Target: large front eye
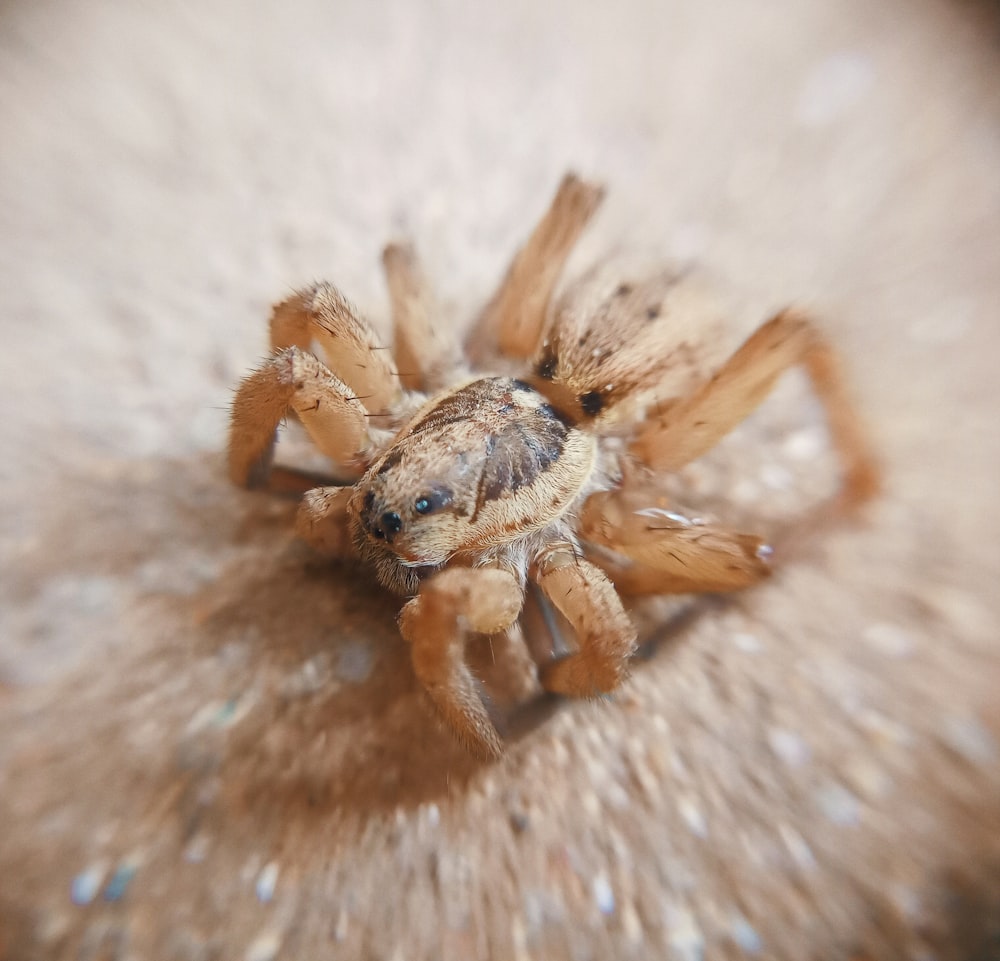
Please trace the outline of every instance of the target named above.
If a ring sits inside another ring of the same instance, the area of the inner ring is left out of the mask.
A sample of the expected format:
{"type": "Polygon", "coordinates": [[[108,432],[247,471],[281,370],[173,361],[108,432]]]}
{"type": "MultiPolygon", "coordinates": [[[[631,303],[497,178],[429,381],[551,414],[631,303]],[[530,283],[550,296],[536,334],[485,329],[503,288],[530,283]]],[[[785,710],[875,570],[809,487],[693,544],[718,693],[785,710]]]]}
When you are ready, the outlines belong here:
{"type": "Polygon", "coordinates": [[[443,486],[438,486],[419,496],[414,503],[414,509],[418,514],[425,515],[449,506],[453,500],[453,493],[450,488],[443,486]]]}

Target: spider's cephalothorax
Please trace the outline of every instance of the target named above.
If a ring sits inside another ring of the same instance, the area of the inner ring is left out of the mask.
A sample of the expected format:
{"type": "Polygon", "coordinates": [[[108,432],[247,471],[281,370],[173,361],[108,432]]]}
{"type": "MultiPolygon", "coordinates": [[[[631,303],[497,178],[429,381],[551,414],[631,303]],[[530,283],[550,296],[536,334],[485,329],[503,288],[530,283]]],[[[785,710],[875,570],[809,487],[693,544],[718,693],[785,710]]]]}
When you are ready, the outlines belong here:
{"type": "Polygon", "coordinates": [[[844,463],[843,499],[856,504],[873,493],[878,481],[863,433],[845,394],[836,356],[811,321],[791,309],[773,316],[710,376],[698,367],[698,344],[719,326],[692,274],[667,268],[628,278],[604,268],[592,271],[552,302],[562,265],[603,195],[599,188],[568,175],[468,338],[466,352],[435,322],[428,292],[409,248],[391,245],[384,256],[394,313],[393,363],[374,333],[333,286],[318,283],[276,306],[271,323],[272,358],[242,382],[234,403],[229,449],[230,476],[243,487],[267,481],[276,428],[292,410],[321,451],[335,462],[346,483],[309,490],[299,511],[298,531],[316,547],[369,564],[383,585],[407,597],[400,614],[400,631],[410,643],[414,670],[449,727],[474,753],[495,758],[503,749],[462,656],[465,632],[499,633],[515,626],[528,577],[575,630],[576,652],[541,666],[540,681],[549,690],[582,697],[610,691],[621,683],[637,637],[618,595],[736,590],[768,574],[768,552],[760,538],[713,524],[693,523],[666,509],[656,475],[677,469],[707,451],[761,402],[784,369],[804,365],[827,412],[832,437],[844,463]]]}
{"type": "Polygon", "coordinates": [[[350,522],[358,555],[372,562],[383,585],[404,594],[415,592],[418,577],[464,555],[467,564],[482,563],[484,555],[508,555],[531,534],[554,524],[576,500],[592,474],[596,447],[594,437],[580,430],[526,382],[508,377],[491,377],[468,382],[431,400],[410,422],[356,484],[349,508],[350,522]]]}

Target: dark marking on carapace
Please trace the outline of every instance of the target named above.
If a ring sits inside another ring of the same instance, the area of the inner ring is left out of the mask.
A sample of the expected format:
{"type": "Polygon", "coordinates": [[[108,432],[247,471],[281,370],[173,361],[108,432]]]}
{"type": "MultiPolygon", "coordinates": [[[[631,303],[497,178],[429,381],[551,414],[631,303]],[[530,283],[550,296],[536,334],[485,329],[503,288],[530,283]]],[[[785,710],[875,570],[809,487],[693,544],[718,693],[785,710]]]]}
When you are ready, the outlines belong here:
{"type": "Polygon", "coordinates": [[[485,503],[518,491],[532,484],[562,456],[570,428],[568,422],[549,404],[545,403],[524,412],[501,431],[487,437],[483,467],[477,487],[476,505],[473,516],[473,522],[485,503]]]}
{"type": "MultiPolygon", "coordinates": [[[[375,476],[380,476],[395,468],[402,461],[403,453],[401,449],[397,448],[391,450],[387,455],[377,471],[375,476]]],[[[372,496],[370,493],[368,496],[372,496]]]]}
{"type": "Polygon", "coordinates": [[[491,435],[486,438],[483,466],[477,484],[477,491],[474,509],[470,519],[470,523],[475,523],[481,510],[487,499],[485,489],[488,482],[488,475],[491,458],[496,448],[496,435],[491,435]]]}

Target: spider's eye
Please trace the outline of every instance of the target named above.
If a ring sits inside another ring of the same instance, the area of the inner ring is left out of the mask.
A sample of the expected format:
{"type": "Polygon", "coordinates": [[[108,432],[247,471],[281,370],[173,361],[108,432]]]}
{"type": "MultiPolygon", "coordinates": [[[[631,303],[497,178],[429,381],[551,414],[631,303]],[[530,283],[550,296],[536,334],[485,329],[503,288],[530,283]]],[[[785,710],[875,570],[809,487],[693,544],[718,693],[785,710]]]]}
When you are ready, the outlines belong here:
{"type": "Polygon", "coordinates": [[[417,498],[414,503],[414,509],[418,514],[425,515],[449,506],[453,501],[453,492],[450,488],[443,486],[438,486],[417,498]]]}
{"type": "Polygon", "coordinates": [[[397,512],[385,512],[381,519],[383,527],[386,533],[392,535],[400,532],[403,525],[402,520],[397,512]]]}
{"type": "Polygon", "coordinates": [[[595,416],[600,413],[604,406],[604,399],[598,391],[591,391],[580,396],[578,400],[584,413],[590,416],[595,416]]]}

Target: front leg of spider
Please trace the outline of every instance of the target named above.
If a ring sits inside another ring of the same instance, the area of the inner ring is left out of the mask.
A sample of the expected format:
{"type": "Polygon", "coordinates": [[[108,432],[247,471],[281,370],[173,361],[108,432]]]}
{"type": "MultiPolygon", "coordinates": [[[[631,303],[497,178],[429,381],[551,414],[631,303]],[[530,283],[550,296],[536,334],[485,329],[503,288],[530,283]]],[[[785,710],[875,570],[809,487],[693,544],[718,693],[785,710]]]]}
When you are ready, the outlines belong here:
{"type": "Polygon", "coordinates": [[[601,570],[580,556],[569,545],[557,545],[545,551],[533,566],[532,576],[547,597],[574,628],[578,651],[546,665],[541,672],[541,684],[549,691],[575,697],[591,697],[610,692],[619,686],[627,675],[628,660],[635,651],[637,639],[636,632],[612,584],[601,570]]]}
{"type": "Polygon", "coordinates": [[[268,481],[277,427],[289,413],[296,413],[316,446],[347,473],[361,474],[372,444],[365,408],[350,388],[314,356],[292,345],[269,359],[241,383],[233,404],[228,453],[229,474],[233,482],[242,487],[264,487],[268,481]]]}
{"type": "Polygon", "coordinates": [[[487,568],[448,568],[422,581],[418,594],[404,605],[399,617],[400,633],[409,642],[414,671],[446,725],[471,752],[484,759],[497,759],[503,754],[503,744],[485,708],[474,678],[465,661],[465,645],[469,632],[492,634],[504,631],[515,622],[521,610],[523,595],[519,581],[507,571],[487,568]]]}

